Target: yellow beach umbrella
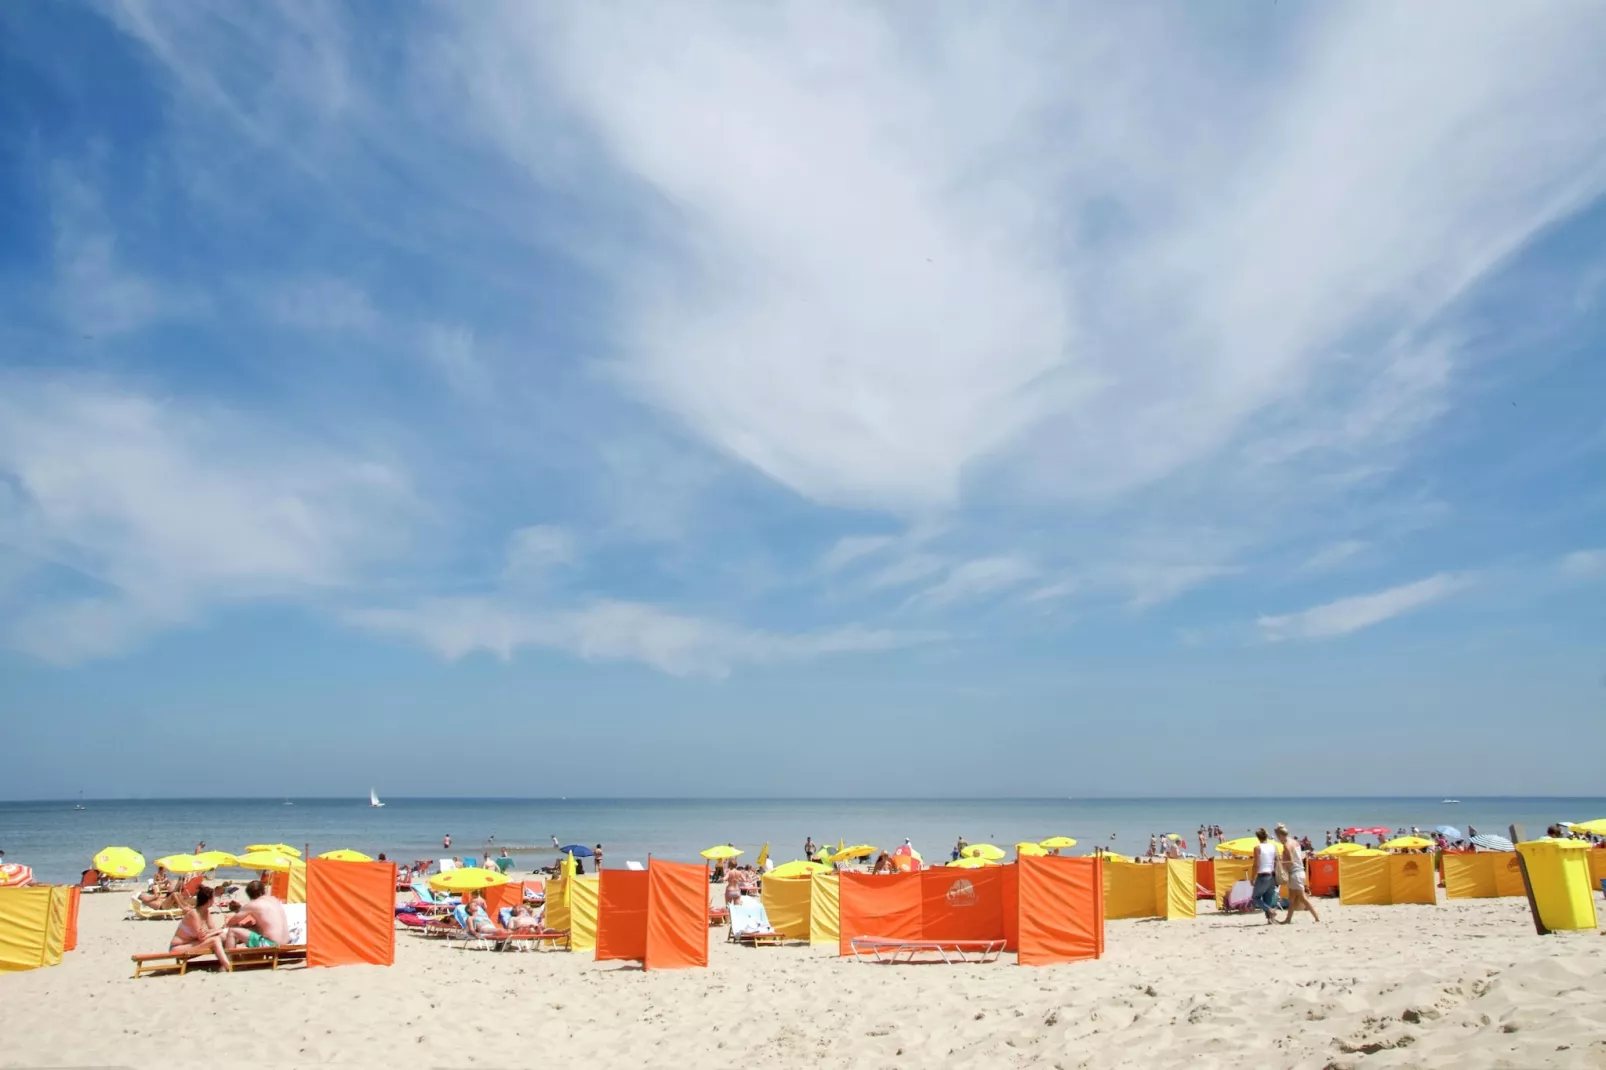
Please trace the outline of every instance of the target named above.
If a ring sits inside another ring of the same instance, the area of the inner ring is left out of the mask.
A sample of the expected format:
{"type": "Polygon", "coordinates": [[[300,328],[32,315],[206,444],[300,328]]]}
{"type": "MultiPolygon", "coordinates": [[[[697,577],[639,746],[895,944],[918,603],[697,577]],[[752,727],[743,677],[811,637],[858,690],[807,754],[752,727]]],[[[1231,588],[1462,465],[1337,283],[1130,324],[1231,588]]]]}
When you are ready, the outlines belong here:
{"type": "Polygon", "coordinates": [[[744,852],[729,845],[717,845],[700,852],[701,856],[709,860],[727,860],[741,855],[744,852]]]}
{"type": "Polygon", "coordinates": [[[222,851],[206,851],[192,857],[207,861],[212,868],[226,868],[239,866],[239,862],[235,855],[222,851]]]}
{"type": "Polygon", "coordinates": [[[201,855],[185,854],[178,854],[157,859],[155,864],[174,874],[190,874],[209,871],[218,867],[218,862],[201,855]]]}
{"type": "Polygon", "coordinates": [[[833,852],[828,846],[823,846],[818,849],[813,857],[813,861],[822,862],[827,861],[833,852]]]}
{"type": "Polygon", "coordinates": [[[1433,841],[1419,836],[1404,836],[1389,840],[1379,845],[1382,850],[1418,849],[1435,846],[1433,841]]]}
{"type": "Polygon", "coordinates": [[[1217,845],[1216,850],[1224,854],[1238,856],[1247,856],[1253,853],[1255,846],[1260,842],[1256,836],[1238,838],[1233,840],[1226,841],[1217,845]]]}
{"type": "Polygon", "coordinates": [[[1567,826],[1573,833],[1601,836],[1606,836],[1606,818],[1602,818],[1573,824],[1567,826]]]}
{"type": "Polygon", "coordinates": [[[1106,862],[1126,864],[1134,864],[1131,859],[1122,854],[1111,852],[1106,852],[1097,857],[1102,857],[1106,862]]]}
{"type": "Polygon", "coordinates": [[[331,860],[349,862],[370,862],[374,859],[358,851],[347,849],[338,849],[320,854],[316,857],[321,860],[331,860]]]}
{"type": "Polygon", "coordinates": [[[1074,838],[1063,836],[1054,836],[1041,841],[1039,845],[1046,848],[1053,849],[1059,849],[1068,848],[1076,846],[1078,841],[1074,838]]]}
{"type": "Polygon", "coordinates": [[[829,872],[828,867],[817,862],[801,860],[795,860],[777,866],[765,876],[771,878],[789,878],[806,876],[818,872],[829,872]]]}
{"type": "Polygon", "coordinates": [[[124,846],[114,846],[105,848],[94,856],[93,863],[94,868],[107,876],[118,878],[130,878],[139,876],[145,868],[146,861],[140,853],[124,846]]]}
{"type": "Polygon", "coordinates": [[[948,868],[978,868],[989,867],[999,865],[996,861],[977,856],[969,856],[945,863],[948,868]]]}
{"type": "Polygon", "coordinates": [[[270,852],[289,856],[300,859],[303,851],[285,844],[278,843],[276,844],[265,844],[247,845],[246,852],[270,852]]]}
{"type": "Polygon", "coordinates": [[[1006,852],[994,845],[986,843],[980,843],[967,846],[961,853],[964,858],[979,858],[994,861],[1000,860],[1006,857],[1006,852]]]}
{"type": "Polygon", "coordinates": [[[279,872],[287,872],[303,863],[298,858],[278,852],[265,850],[253,850],[236,857],[237,867],[252,870],[267,870],[279,872]]]}
{"type": "Polygon", "coordinates": [[[435,890],[464,891],[476,890],[509,883],[510,878],[498,871],[485,869],[478,867],[463,867],[429,877],[428,885],[435,890]]]}
{"type": "Polygon", "coordinates": [[[1036,843],[1025,842],[1015,844],[1017,853],[1019,856],[1046,856],[1049,850],[1036,843]]]}
{"type": "Polygon", "coordinates": [[[1350,842],[1339,842],[1323,848],[1314,854],[1319,857],[1335,857],[1353,854],[1367,849],[1362,845],[1350,842]]]}
{"type": "Polygon", "coordinates": [[[875,853],[878,848],[865,844],[845,846],[829,857],[828,861],[837,862],[852,858],[862,858],[867,857],[875,853]]]}

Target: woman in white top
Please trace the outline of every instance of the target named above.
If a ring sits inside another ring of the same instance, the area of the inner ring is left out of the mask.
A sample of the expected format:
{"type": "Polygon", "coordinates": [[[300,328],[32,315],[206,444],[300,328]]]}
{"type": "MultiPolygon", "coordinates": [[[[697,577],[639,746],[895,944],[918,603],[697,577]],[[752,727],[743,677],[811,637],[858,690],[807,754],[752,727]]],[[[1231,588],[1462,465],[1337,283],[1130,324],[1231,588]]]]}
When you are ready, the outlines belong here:
{"type": "Polygon", "coordinates": [[[1281,924],[1290,924],[1295,909],[1307,909],[1318,923],[1320,918],[1307,892],[1303,852],[1299,842],[1290,836],[1285,826],[1279,823],[1274,832],[1283,849],[1289,905],[1281,924]]]}

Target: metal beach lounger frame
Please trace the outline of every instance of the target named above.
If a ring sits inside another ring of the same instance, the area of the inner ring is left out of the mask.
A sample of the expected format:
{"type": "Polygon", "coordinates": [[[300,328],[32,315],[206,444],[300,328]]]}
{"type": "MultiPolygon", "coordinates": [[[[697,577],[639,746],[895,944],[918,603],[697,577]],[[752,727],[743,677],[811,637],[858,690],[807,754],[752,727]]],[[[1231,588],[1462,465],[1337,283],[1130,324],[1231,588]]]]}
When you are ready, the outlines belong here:
{"type": "Polygon", "coordinates": [[[860,936],[849,939],[856,960],[862,960],[864,953],[869,952],[878,963],[914,962],[917,955],[932,954],[939,956],[943,963],[975,962],[982,963],[995,961],[1005,946],[1005,940],[900,940],[860,936]]]}

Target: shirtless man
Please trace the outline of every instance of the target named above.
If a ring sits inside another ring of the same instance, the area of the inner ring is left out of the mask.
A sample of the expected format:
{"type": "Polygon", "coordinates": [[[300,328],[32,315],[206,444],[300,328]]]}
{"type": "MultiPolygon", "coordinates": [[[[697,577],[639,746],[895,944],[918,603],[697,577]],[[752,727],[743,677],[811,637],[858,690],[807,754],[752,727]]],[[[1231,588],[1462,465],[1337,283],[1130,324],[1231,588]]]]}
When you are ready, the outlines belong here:
{"type": "Polygon", "coordinates": [[[259,947],[265,944],[282,945],[288,940],[288,924],[283,903],[269,893],[259,879],[247,883],[246,892],[250,901],[229,919],[228,938],[231,946],[259,947]]]}

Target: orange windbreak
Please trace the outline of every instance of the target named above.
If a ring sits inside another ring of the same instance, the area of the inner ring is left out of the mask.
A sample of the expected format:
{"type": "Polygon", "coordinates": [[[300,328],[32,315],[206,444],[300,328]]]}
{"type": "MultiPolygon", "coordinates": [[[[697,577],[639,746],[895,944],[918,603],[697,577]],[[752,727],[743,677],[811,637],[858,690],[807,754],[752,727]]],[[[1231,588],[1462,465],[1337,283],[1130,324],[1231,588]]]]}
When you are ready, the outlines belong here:
{"type": "Polygon", "coordinates": [[[1003,871],[1002,886],[1003,928],[1007,951],[1016,952],[1019,948],[1019,867],[1015,865],[1000,867],[1003,871]]]}
{"type": "Polygon", "coordinates": [[[875,875],[844,871],[840,875],[840,905],[839,954],[852,955],[851,941],[855,937],[919,940],[922,935],[922,873],[875,875]]]}
{"type": "Polygon", "coordinates": [[[648,909],[644,969],[670,969],[708,966],[708,920],[709,901],[707,869],[704,865],[651,860],[648,871],[648,909]]]}
{"type": "Polygon", "coordinates": [[[77,945],[78,925],[81,892],[79,887],[73,886],[68,893],[68,908],[67,912],[64,950],[68,951],[75,950],[77,945]]]}
{"type": "Polygon", "coordinates": [[[1313,897],[1331,896],[1338,888],[1339,863],[1336,857],[1309,858],[1308,869],[1308,892],[1313,897]]]}
{"type": "Polygon", "coordinates": [[[1196,882],[1202,890],[1213,898],[1215,893],[1215,871],[1214,860],[1202,859],[1196,862],[1195,869],[1195,876],[1196,882]]]}
{"type": "Polygon", "coordinates": [[[1019,962],[1023,965],[1043,965],[1098,957],[1102,953],[1104,935],[1101,864],[1097,859],[1044,856],[1019,859],[1019,962]]]}
{"type": "Polygon", "coordinates": [[[595,960],[641,960],[645,959],[649,911],[649,871],[604,870],[600,873],[598,927],[595,960]]]}
{"type": "Polygon", "coordinates": [[[394,914],[396,867],[390,862],[357,863],[314,859],[307,862],[307,961],[309,966],[333,966],[364,963],[392,965],[394,957],[394,914]]]}
{"type": "Polygon", "coordinates": [[[1005,938],[1004,919],[1004,873],[1007,867],[990,867],[971,869],[937,867],[920,871],[922,900],[921,937],[927,940],[996,940],[1005,938]]]}
{"type": "Polygon", "coordinates": [[[282,902],[289,902],[289,895],[290,875],[288,871],[281,871],[273,874],[269,882],[269,893],[282,902]]]}
{"type": "Polygon", "coordinates": [[[501,909],[514,907],[522,903],[522,887],[517,882],[508,883],[485,888],[483,892],[488,913],[493,921],[499,921],[499,913],[501,909]]]}

